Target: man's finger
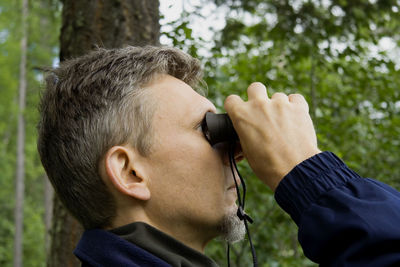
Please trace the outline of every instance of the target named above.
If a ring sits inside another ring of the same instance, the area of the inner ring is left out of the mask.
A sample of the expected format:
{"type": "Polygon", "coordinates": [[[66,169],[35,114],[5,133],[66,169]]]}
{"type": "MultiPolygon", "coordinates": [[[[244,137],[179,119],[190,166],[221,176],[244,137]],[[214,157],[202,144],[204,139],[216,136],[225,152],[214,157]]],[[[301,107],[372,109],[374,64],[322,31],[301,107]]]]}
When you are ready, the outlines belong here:
{"type": "Polygon", "coordinates": [[[227,97],[224,103],[225,110],[226,110],[228,114],[232,113],[236,106],[243,104],[244,102],[239,96],[235,95],[231,95],[227,97]]]}
{"type": "Polygon", "coordinates": [[[248,87],[247,91],[249,100],[254,99],[260,99],[264,100],[268,99],[267,89],[266,88],[262,83],[258,82],[254,82],[248,87]]]}
{"type": "Polygon", "coordinates": [[[275,93],[274,93],[271,98],[272,99],[276,99],[274,100],[279,99],[280,99],[284,100],[289,101],[288,96],[286,94],[279,92],[275,93]]]}
{"type": "Polygon", "coordinates": [[[308,112],[309,106],[308,108],[308,104],[303,95],[299,94],[291,94],[287,97],[289,98],[289,102],[299,104],[305,107],[308,112]]]}

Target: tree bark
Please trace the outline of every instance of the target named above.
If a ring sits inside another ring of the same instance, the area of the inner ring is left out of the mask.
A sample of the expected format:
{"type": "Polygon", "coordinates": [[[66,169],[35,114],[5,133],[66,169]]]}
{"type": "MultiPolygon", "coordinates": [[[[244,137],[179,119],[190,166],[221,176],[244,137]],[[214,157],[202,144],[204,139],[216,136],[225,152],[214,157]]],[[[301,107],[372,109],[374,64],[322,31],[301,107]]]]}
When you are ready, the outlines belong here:
{"type": "Polygon", "coordinates": [[[15,227],[14,250],[14,267],[18,267],[23,266],[23,246],[22,242],[23,238],[23,220],[24,190],[25,185],[24,183],[25,169],[24,167],[25,155],[24,151],[25,147],[25,125],[24,114],[26,102],[26,93],[27,81],[26,77],[27,45],[27,28],[28,6],[28,0],[22,0],[22,22],[21,27],[22,31],[21,46],[21,54],[19,80],[19,110],[18,119],[17,142],[17,153],[16,176],[16,193],[15,216],[15,227]]]}
{"type": "Polygon", "coordinates": [[[103,1],[99,0],[83,1],[63,0],[64,6],[62,16],[63,20],[60,39],[61,43],[60,58],[62,60],[81,55],[97,47],[111,48],[122,47],[125,45],[134,45],[139,46],[148,44],[159,45],[159,13],[158,8],[159,4],[158,0],[113,0],[103,1]]]}
{"type": "MultiPolygon", "coordinates": [[[[61,61],[82,55],[97,47],[112,48],[122,47],[128,45],[142,46],[148,44],[155,45],[159,45],[159,0],[95,0],[87,1],[63,0],[62,23],[60,42],[60,59],[61,61]]],[[[51,234],[51,245],[47,262],[47,266],[53,267],[72,266],[79,266],[79,263],[72,253],[83,230],[76,220],[71,217],[65,210],[57,196],[55,195],[53,205],[53,216],[51,234]]]]}

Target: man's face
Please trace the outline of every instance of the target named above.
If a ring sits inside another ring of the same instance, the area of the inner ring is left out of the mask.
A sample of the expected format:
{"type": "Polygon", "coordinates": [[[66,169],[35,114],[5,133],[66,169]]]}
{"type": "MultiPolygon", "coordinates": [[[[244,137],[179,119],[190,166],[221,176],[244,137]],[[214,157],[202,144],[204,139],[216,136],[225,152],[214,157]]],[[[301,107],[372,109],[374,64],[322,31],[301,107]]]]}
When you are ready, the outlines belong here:
{"type": "Polygon", "coordinates": [[[196,92],[188,85],[180,80],[168,75],[164,75],[149,86],[150,93],[155,101],[156,109],[152,123],[154,134],[152,149],[150,154],[147,158],[149,165],[149,183],[151,198],[146,207],[149,217],[154,224],[166,232],[175,235],[188,234],[184,231],[192,231],[193,236],[197,234],[209,240],[218,234],[218,228],[224,215],[236,211],[236,192],[225,150],[212,148],[202,133],[201,123],[207,111],[216,112],[215,106],[208,100],[196,92]]]}

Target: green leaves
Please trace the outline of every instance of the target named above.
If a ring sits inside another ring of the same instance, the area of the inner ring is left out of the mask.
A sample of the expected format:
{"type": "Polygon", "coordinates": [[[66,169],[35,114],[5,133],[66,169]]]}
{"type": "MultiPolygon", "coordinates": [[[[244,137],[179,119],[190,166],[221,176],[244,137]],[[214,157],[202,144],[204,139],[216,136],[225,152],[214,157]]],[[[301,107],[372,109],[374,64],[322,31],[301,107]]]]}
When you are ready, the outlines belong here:
{"type": "MultiPolygon", "coordinates": [[[[400,39],[398,34],[400,25],[399,6],[398,1],[329,1],[287,1],[271,0],[267,1],[247,0],[226,2],[214,1],[218,4],[230,6],[231,10],[228,15],[226,27],[220,34],[213,49],[213,56],[209,58],[206,67],[206,80],[209,86],[210,96],[221,109],[225,97],[230,94],[237,94],[246,99],[245,90],[251,82],[260,81],[268,86],[269,96],[278,91],[303,94],[309,103],[321,150],[331,150],[343,158],[348,165],[363,176],[375,178],[400,189],[399,161],[400,101],[400,62],[392,54],[381,50],[380,46],[385,38],[396,41],[400,39]]],[[[301,254],[301,249],[296,244],[296,228],[279,208],[274,209],[272,196],[258,180],[253,177],[248,167],[244,166],[246,180],[250,182],[249,190],[248,211],[257,220],[251,227],[260,261],[265,266],[303,266],[310,263],[301,254]]],[[[249,252],[245,251],[246,256],[237,255],[239,259],[236,266],[248,266],[249,252]]]]}

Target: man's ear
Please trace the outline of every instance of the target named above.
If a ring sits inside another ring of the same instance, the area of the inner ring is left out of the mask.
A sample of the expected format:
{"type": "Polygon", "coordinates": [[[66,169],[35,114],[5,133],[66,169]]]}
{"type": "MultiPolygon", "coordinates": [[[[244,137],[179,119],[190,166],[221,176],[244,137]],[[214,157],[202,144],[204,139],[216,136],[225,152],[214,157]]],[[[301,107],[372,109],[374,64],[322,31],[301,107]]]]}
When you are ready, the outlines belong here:
{"type": "Polygon", "coordinates": [[[105,168],[107,177],[115,188],[121,193],[132,197],[139,200],[150,200],[150,191],[148,187],[148,178],[144,175],[142,163],[138,158],[139,156],[133,148],[126,146],[114,146],[108,150],[105,156],[105,168]]]}

